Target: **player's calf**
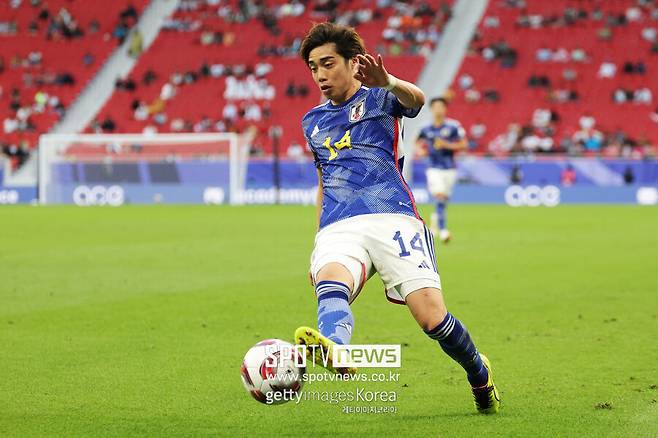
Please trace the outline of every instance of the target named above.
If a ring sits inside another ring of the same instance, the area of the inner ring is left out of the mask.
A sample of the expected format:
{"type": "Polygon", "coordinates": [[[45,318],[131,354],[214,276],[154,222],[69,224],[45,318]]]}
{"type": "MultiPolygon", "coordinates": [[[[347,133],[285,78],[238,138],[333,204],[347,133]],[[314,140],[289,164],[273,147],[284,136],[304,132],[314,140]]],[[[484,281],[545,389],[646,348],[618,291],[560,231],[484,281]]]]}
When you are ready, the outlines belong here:
{"type": "Polygon", "coordinates": [[[478,352],[465,326],[456,318],[447,311],[441,293],[438,289],[424,288],[408,295],[406,299],[407,305],[424,332],[432,339],[438,342],[443,351],[462,366],[466,372],[469,381],[472,387],[479,387],[487,384],[488,378],[488,372],[482,361],[478,352]]]}
{"type": "Polygon", "coordinates": [[[432,339],[438,342],[443,351],[462,366],[467,373],[467,377],[472,387],[480,387],[486,385],[488,381],[488,371],[483,362],[466,328],[459,320],[448,312],[442,322],[430,330],[425,330],[425,333],[432,339]]]}
{"type": "Polygon", "coordinates": [[[354,320],[349,303],[350,288],[345,284],[337,281],[324,280],[320,281],[316,284],[316,292],[318,299],[318,327],[322,335],[338,344],[349,344],[351,339],[354,320]]]}

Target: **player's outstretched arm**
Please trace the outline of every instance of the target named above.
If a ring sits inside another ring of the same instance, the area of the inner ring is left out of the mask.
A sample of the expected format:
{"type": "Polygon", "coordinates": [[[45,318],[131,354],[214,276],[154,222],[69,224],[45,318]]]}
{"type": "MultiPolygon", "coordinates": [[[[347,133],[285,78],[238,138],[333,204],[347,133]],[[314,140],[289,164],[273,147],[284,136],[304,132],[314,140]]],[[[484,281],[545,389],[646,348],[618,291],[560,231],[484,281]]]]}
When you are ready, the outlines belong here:
{"type": "Polygon", "coordinates": [[[450,148],[456,151],[458,150],[462,150],[466,149],[468,145],[467,140],[466,138],[461,138],[461,139],[455,142],[450,143],[450,148]]]}
{"type": "Polygon", "coordinates": [[[387,72],[384,66],[382,57],[378,54],[376,59],[370,54],[356,56],[360,66],[354,77],[367,87],[374,87],[385,88],[394,94],[402,105],[407,108],[418,108],[424,105],[425,101],[424,93],[415,85],[411,83],[397,78],[387,72]]]}
{"type": "Polygon", "coordinates": [[[466,149],[468,144],[466,138],[462,138],[462,139],[452,142],[446,140],[440,139],[438,140],[441,145],[442,148],[449,149],[456,151],[466,149]]]}

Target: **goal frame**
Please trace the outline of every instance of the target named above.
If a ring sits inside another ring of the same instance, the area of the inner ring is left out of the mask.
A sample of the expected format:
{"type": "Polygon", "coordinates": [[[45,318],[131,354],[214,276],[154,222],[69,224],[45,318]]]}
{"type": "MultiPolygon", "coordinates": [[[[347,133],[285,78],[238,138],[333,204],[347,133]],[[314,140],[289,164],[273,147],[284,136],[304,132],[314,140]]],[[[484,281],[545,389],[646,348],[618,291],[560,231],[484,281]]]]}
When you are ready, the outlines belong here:
{"type": "Polygon", "coordinates": [[[246,176],[246,164],[248,153],[248,147],[240,147],[240,141],[247,138],[236,133],[167,133],[145,134],[45,134],[40,136],[38,148],[38,200],[41,205],[52,204],[47,198],[48,192],[47,188],[50,181],[50,165],[55,162],[58,154],[62,152],[73,143],[80,142],[95,145],[104,145],[115,142],[124,144],[135,143],[143,145],[166,145],[187,143],[196,143],[229,142],[229,203],[234,205],[241,203],[241,194],[246,176]]]}

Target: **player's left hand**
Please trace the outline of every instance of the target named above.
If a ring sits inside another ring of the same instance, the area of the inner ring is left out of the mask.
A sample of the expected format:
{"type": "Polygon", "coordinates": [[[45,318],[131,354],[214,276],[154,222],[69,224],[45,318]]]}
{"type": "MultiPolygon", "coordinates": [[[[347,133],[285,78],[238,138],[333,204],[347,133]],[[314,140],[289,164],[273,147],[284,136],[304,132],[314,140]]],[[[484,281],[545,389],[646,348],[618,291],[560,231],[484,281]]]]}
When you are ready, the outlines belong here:
{"type": "Polygon", "coordinates": [[[370,53],[365,55],[357,55],[357,59],[359,63],[358,70],[353,77],[369,88],[379,87],[384,87],[388,85],[389,81],[389,76],[384,66],[382,57],[378,54],[376,60],[370,53]]]}

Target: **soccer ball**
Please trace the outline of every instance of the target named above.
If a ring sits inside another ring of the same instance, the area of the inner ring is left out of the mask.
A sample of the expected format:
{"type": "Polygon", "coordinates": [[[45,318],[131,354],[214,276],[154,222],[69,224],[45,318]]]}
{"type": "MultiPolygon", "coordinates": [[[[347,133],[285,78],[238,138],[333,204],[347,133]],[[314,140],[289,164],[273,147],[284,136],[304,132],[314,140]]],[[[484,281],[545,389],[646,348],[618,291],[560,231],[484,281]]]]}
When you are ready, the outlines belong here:
{"type": "Polygon", "coordinates": [[[278,339],[267,339],[256,344],[245,355],[240,371],[243,384],[252,397],[261,403],[270,404],[280,404],[291,400],[301,389],[303,381],[302,377],[305,372],[305,368],[298,366],[302,360],[292,344],[278,339]]]}

